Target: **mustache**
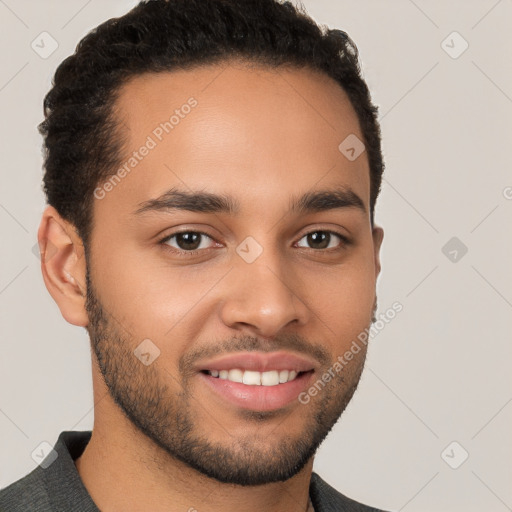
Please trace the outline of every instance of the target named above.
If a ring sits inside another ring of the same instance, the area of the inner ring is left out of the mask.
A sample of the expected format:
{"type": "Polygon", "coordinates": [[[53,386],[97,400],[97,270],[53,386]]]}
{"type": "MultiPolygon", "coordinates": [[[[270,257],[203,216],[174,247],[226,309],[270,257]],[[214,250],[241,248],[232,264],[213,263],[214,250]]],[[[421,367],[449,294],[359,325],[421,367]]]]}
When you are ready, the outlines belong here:
{"type": "Polygon", "coordinates": [[[265,353],[283,350],[289,350],[296,353],[309,356],[317,360],[321,366],[328,365],[331,359],[329,353],[324,347],[319,344],[313,344],[307,341],[302,337],[296,334],[285,334],[269,339],[265,339],[253,336],[234,337],[228,340],[217,342],[212,342],[200,347],[193,349],[182,356],[179,361],[179,372],[185,375],[194,373],[194,369],[195,363],[199,360],[232,353],[257,351],[265,353]]]}

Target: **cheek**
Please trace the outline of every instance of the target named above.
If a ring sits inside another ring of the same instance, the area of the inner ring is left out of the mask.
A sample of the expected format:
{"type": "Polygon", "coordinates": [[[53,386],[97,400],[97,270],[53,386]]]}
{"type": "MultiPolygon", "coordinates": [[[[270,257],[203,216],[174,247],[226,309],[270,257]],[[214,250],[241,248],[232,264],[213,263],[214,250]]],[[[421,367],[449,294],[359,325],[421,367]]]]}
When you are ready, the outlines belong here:
{"type": "Polygon", "coordinates": [[[134,346],[147,338],[153,341],[161,351],[162,359],[167,359],[172,348],[172,359],[177,360],[180,354],[186,351],[191,340],[197,339],[211,312],[207,295],[228,269],[221,266],[211,266],[207,269],[199,265],[196,270],[191,266],[176,267],[165,263],[165,259],[130,247],[126,247],[122,250],[105,251],[104,259],[96,258],[95,264],[101,271],[94,275],[94,282],[103,304],[133,341],[134,346]]]}
{"type": "Polygon", "coordinates": [[[323,273],[319,272],[304,273],[301,280],[308,307],[314,311],[317,319],[319,332],[324,332],[329,339],[334,339],[333,343],[337,345],[337,350],[341,349],[340,345],[350,344],[354,339],[370,325],[375,299],[375,275],[374,268],[371,258],[355,258],[347,263],[334,268],[330,268],[323,273]]]}
{"type": "MultiPolygon", "coordinates": [[[[170,346],[178,354],[187,350],[187,341],[199,338],[204,330],[210,327],[216,310],[215,300],[220,300],[214,289],[217,283],[227,284],[223,279],[230,265],[200,263],[196,266],[190,265],[177,266],[166,263],[164,256],[146,252],[122,242],[104,239],[98,246],[94,267],[102,270],[93,273],[94,282],[103,304],[134,340],[149,338],[162,348],[170,346]]],[[[338,351],[353,339],[369,325],[375,298],[375,275],[371,243],[361,244],[340,266],[297,263],[289,267],[292,273],[290,287],[314,314],[311,317],[312,339],[319,337],[326,341],[332,339],[338,351]]]]}
{"type": "Polygon", "coordinates": [[[169,269],[163,268],[155,258],[146,257],[134,248],[110,240],[102,244],[98,238],[97,251],[94,256],[93,281],[103,305],[127,333],[134,337],[160,337],[177,322],[187,305],[184,300],[183,283],[174,281],[169,269]]]}

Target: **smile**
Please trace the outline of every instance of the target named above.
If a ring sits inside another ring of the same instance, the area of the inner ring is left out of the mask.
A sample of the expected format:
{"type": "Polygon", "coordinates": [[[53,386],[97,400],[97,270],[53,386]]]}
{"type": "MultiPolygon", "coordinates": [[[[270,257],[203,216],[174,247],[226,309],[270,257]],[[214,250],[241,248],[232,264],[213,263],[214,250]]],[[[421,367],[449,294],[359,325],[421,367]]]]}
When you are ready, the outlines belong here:
{"type": "Polygon", "coordinates": [[[242,383],[249,386],[275,386],[295,380],[300,372],[293,370],[284,369],[282,370],[274,370],[262,372],[256,371],[236,369],[231,369],[229,370],[208,370],[207,373],[213,377],[237,383],[242,383]]]}

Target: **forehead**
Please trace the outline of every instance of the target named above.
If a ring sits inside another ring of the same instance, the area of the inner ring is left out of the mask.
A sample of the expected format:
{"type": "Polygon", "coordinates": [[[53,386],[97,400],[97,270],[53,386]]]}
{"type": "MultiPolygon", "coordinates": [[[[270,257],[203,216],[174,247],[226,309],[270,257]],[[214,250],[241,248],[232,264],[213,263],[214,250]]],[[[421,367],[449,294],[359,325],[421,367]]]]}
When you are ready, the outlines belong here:
{"type": "Polygon", "coordinates": [[[125,169],[122,180],[113,188],[104,204],[116,204],[127,212],[141,202],[161,194],[173,186],[228,194],[251,200],[279,203],[313,188],[341,185],[351,188],[368,204],[369,196],[369,169],[365,153],[354,161],[349,161],[339,149],[340,144],[349,136],[363,139],[357,116],[345,92],[337,83],[325,74],[305,68],[271,68],[239,61],[230,62],[185,70],[139,75],[125,84],[120,90],[115,107],[120,129],[125,141],[121,164],[125,169]]]}

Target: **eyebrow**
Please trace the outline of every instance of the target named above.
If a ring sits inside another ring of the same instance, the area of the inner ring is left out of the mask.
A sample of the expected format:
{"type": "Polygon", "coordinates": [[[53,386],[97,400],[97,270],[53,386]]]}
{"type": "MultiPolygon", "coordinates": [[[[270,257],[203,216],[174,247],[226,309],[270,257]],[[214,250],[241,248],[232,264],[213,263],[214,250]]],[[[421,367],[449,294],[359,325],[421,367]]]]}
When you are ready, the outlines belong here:
{"type": "MultiPolygon", "coordinates": [[[[235,216],[240,210],[240,202],[231,196],[223,194],[217,194],[201,191],[186,191],[173,187],[158,197],[140,203],[138,209],[134,211],[134,216],[149,212],[168,212],[174,210],[182,210],[200,213],[222,213],[235,216]]],[[[360,197],[350,189],[342,187],[343,188],[330,189],[308,192],[299,197],[292,197],[289,206],[290,212],[298,214],[314,213],[343,208],[355,208],[366,214],[366,206],[360,197]]]]}

